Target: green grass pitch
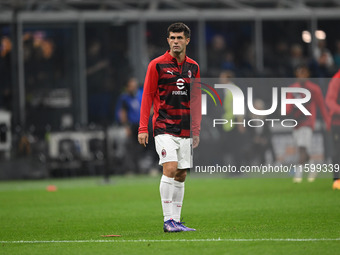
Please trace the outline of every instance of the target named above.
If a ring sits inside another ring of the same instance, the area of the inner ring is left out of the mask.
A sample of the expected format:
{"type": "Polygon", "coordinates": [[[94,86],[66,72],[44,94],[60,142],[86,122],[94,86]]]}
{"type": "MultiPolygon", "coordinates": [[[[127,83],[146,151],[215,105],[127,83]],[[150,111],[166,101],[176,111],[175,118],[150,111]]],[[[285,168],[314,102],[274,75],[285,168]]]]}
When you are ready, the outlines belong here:
{"type": "Polygon", "coordinates": [[[56,180],[30,181],[0,182],[0,254],[276,254],[340,254],[340,192],[331,190],[331,179],[318,179],[313,183],[292,184],[291,179],[237,179],[215,178],[206,179],[189,176],[186,185],[186,191],[182,214],[187,226],[197,228],[197,232],[164,233],[162,229],[162,216],[159,194],[159,177],[114,177],[109,185],[103,184],[99,178],[87,178],[56,180]],[[57,192],[47,192],[45,188],[51,183],[58,187],[57,192]],[[118,234],[122,237],[100,237],[109,234],[118,234]],[[20,243],[14,241],[37,241],[20,243]]]}

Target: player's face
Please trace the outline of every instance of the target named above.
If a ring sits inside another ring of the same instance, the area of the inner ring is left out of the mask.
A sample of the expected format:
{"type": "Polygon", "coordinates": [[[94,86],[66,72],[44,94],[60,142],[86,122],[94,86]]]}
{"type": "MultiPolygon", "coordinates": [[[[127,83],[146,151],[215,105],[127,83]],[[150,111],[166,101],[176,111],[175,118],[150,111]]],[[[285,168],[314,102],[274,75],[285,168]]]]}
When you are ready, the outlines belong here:
{"type": "Polygon", "coordinates": [[[169,36],[167,39],[168,43],[170,47],[170,50],[172,53],[179,54],[183,52],[185,52],[186,47],[190,41],[190,38],[186,38],[184,34],[184,32],[170,32],[169,36]]]}
{"type": "Polygon", "coordinates": [[[309,70],[305,68],[298,68],[295,73],[297,78],[302,79],[310,78],[309,77],[309,70]]]}

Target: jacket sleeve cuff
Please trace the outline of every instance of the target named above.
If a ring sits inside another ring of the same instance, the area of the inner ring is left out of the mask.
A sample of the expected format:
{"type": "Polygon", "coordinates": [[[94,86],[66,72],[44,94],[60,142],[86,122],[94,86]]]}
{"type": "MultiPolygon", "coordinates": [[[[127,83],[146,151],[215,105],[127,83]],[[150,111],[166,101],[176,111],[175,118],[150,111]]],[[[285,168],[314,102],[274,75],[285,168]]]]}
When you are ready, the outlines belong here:
{"type": "Polygon", "coordinates": [[[138,132],[138,134],[143,133],[148,133],[148,127],[139,127],[138,132]]]}

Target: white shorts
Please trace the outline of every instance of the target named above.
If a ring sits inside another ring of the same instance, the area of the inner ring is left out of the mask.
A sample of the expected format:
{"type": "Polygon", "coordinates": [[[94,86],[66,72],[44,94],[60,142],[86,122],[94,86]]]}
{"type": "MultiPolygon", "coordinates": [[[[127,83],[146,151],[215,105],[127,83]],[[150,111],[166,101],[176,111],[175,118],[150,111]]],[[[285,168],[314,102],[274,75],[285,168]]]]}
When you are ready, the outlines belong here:
{"type": "Polygon", "coordinates": [[[312,140],[312,136],[313,132],[311,127],[308,127],[304,126],[293,130],[293,135],[294,141],[298,147],[304,147],[306,148],[308,153],[312,152],[311,151],[312,140]]]}
{"type": "Polygon", "coordinates": [[[156,150],[158,154],[160,159],[158,164],[162,165],[167,162],[178,162],[178,169],[187,169],[192,167],[192,138],[187,138],[177,137],[167,134],[163,134],[155,136],[155,142],[156,150]]]}

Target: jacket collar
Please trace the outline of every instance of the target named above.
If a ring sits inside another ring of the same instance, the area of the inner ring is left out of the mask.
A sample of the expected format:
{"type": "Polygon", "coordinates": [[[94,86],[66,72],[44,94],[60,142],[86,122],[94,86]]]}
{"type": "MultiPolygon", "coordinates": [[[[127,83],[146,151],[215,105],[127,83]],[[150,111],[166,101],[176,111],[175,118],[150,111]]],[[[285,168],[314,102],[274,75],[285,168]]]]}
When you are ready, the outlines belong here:
{"type": "MultiPolygon", "coordinates": [[[[177,63],[177,59],[176,58],[171,56],[170,54],[170,50],[167,50],[164,55],[165,55],[167,59],[176,63],[177,63]]],[[[181,63],[179,64],[182,64],[187,61],[187,56],[185,56],[184,61],[181,63]]]]}

